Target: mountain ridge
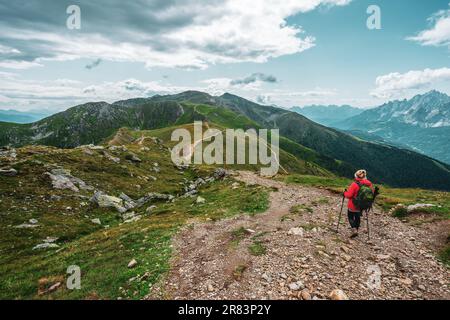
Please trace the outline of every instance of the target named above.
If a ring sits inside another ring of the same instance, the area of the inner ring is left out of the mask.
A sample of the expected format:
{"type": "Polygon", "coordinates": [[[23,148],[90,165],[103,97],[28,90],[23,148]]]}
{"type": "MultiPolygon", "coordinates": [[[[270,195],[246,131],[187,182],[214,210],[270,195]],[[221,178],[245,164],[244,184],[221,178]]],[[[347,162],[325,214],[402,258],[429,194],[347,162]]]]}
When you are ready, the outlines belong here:
{"type": "Polygon", "coordinates": [[[365,111],[361,114],[333,124],[341,130],[361,130],[379,136],[393,144],[406,146],[411,149],[424,154],[428,155],[446,163],[450,163],[450,146],[447,139],[450,135],[450,97],[443,93],[434,90],[425,94],[416,96],[408,100],[407,99],[391,101],[376,108],[365,111]],[[433,141],[432,145],[429,141],[433,141]]]}
{"type": "Polygon", "coordinates": [[[420,187],[432,189],[449,189],[450,167],[438,161],[411,151],[381,144],[368,142],[331,128],[316,123],[299,114],[271,106],[263,106],[227,92],[219,97],[196,91],[188,91],[175,95],[157,96],[146,99],[144,105],[132,100],[128,104],[125,100],[115,104],[109,104],[105,102],[90,103],[74,107],[30,125],[17,125],[1,123],[0,144],[22,145],[27,144],[43,144],[61,147],[75,147],[82,144],[95,143],[112,134],[123,126],[133,129],[155,129],[174,125],[190,123],[195,120],[204,120],[213,119],[217,121],[226,120],[227,125],[233,125],[233,121],[238,121],[246,129],[256,125],[269,129],[280,129],[280,135],[295,143],[285,142],[285,147],[298,149],[295,144],[314,150],[314,160],[321,159],[319,165],[327,164],[326,169],[342,176],[351,177],[355,170],[364,167],[370,172],[374,181],[402,187],[420,187]],[[204,113],[198,112],[197,107],[203,104],[217,109],[204,113]],[[224,109],[232,111],[234,116],[219,111],[224,109]],[[428,172],[427,176],[421,173],[428,172]]]}
{"type": "Polygon", "coordinates": [[[360,114],[365,110],[348,105],[309,105],[301,107],[295,106],[289,109],[294,112],[298,113],[308,118],[313,121],[326,126],[333,127],[334,123],[341,121],[360,114]]]}

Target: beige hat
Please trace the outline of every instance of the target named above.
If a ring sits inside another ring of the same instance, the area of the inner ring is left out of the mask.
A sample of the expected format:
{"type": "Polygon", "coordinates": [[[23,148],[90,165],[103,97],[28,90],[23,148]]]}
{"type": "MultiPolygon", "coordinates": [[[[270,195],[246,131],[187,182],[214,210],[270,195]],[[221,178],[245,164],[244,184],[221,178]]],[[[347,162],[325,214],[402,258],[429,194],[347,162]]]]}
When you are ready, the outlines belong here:
{"type": "Polygon", "coordinates": [[[354,177],[355,175],[355,178],[358,178],[363,179],[367,177],[367,173],[366,170],[362,169],[360,170],[359,170],[355,173],[354,177]]]}

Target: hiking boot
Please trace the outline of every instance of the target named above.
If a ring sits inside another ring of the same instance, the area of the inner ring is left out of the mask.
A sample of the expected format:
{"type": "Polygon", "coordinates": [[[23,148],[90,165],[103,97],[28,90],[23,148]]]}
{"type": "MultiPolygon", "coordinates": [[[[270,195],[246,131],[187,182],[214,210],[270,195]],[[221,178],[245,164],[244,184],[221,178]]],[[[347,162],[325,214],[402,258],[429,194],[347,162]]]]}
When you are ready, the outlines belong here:
{"type": "Polygon", "coordinates": [[[354,238],[358,237],[358,229],[354,228],[352,228],[352,235],[349,237],[354,238]]]}

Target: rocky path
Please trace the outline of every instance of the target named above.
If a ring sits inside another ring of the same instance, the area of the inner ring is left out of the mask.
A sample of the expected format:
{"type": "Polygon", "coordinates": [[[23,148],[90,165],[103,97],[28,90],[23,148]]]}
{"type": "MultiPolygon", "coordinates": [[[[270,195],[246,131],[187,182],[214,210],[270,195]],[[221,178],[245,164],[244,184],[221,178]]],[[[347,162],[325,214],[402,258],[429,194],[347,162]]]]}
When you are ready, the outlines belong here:
{"type": "Polygon", "coordinates": [[[341,289],[334,298],[365,299],[450,299],[449,270],[437,261],[433,253],[433,235],[425,228],[413,227],[376,210],[371,216],[371,241],[367,241],[367,234],[363,232],[357,240],[349,240],[349,231],[345,219],[338,235],[334,231],[341,198],[327,191],[308,187],[290,185],[264,178],[248,172],[240,172],[237,179],[244,183],[261,185],[274,188],[270,196],[271,205],[267,212],[253,216],[244,215],[216,222],[196,223],[185,227],[173,240],[174,254],[171,270],[163,283],[154,289],[150,296],[154,298],[189,299],[328,299],[332,290],[341,289]],[[249,248],[253,245],[266,250],[262,255],[251,255],[249,248]]]}

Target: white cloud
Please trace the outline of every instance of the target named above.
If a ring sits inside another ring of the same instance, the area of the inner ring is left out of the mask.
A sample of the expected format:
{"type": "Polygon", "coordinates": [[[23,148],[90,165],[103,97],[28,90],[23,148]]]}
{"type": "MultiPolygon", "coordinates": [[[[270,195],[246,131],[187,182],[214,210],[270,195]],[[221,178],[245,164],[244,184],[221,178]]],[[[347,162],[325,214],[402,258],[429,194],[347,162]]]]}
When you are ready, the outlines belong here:
{"type": "Polygon", "coordinates": [[[111,103],[118,100],[140,97],[148,97],[157,94],[171,94],[194,89],[198,90],[202,88],[183,87],[167,85],[163,85],[155,81],[146,82],[134,79],[130,79],[114,82],[104,82],[99,84],[87,86],[78,81],[69,79],[60,79],[49,81],[24,80],[16,77],[11,77],[9,73],[0,73],[0,109],[13,109],[22,111],[35,110],[39,108],[48,109],[55,111],[60,111],[81,103],[96,101],[106,101],[111,103]]]}
{"type": "Polygon", "coordinates": [[[442,10],[433,15],[429,20],[432,25],[429,29],[422,31],[415,36],[409,37],[406,39],[410,40],[415,41],[425,46],[450,46],[450,9],[448,10],[442,10]]]}
{"type": "Polygon", "coordinates": [[[242,78],[234,79],[224,77],[220,78],[214,78],[200,81],[207,86],[200,89],[213,95],[219,95],[231,90],[246,91],[257,91],[262,90],[262,86],[265,84],[274,84],[279,82],[275,76],[257,72],[242,78]]]}
{"type": "Polygon", "coordinates": [[[372,96],[379,98],[389,98],[403,95],[409,90],[415,90],[429,87],[445,81],[450,81],[450,68],[445,68],[433,69],[415,70],[404,73],[400,73],[396,72],[380,76],[376,78],[376,88],[371,93],[372,96]]]}
{"type": "MultiPolygon", "coordinates": [[[[212,64],[246,62],[264,62],[271,58],[302,52],[316,45],[314,37],[306,35],[300,26],[287,25],[286,19],[296,14],[310,11],[322,6],[345,6],[352,0],[263,0],[243,1],[239,0],[211,1],[192,0],[158,4],[149,0],[131,4],[128,12],[124,12],[122,1],[110,1],[104,4],[79,0],[82,14],[82,32],[69,32],[57,24],[61,20],[52,18],[34,23],[20,24],[25,20],[19,17],[0,22],[4,39],[7,43],[0,48],[0,55],[8,54],[8,59],[1,63],[0,67],[11,68],[26,68],[40,65],[44,60],[66,60],[82,58],[120,61],[143,62],[148,67],[160,67],[205,68],[212,64]],[[103,17],[108,12],[118,15],[107,18],[103,17]],[[96,19],[99,21],[86,21],[86,19],[96,19]],[[89,14],[84,15],[86,9],[89,14]]],[[[33,9],[34,2],[27,7],[15,8],[16,4],[10,3],[10,14],[20,15],[22,11],[33,9]]],[[[49,15],[55,8],[54,3],[47,1],[49,15]]],[[[24,15],[33,17],[35,12],[23,12],[24,15]]]]}
{"type": "Polygon", "coordinates": [[[316,88],[312,90],[298,91],[274,90],[270,92],[265,92],[262,94],[260,94],[253,98],[254,101],[261,104],[274,105],[286,107],[298,106],[308,104],[327,104],[330,98],[334,98],[337,94],[337,90],[333,89],[328,89],[316,88]]]}

